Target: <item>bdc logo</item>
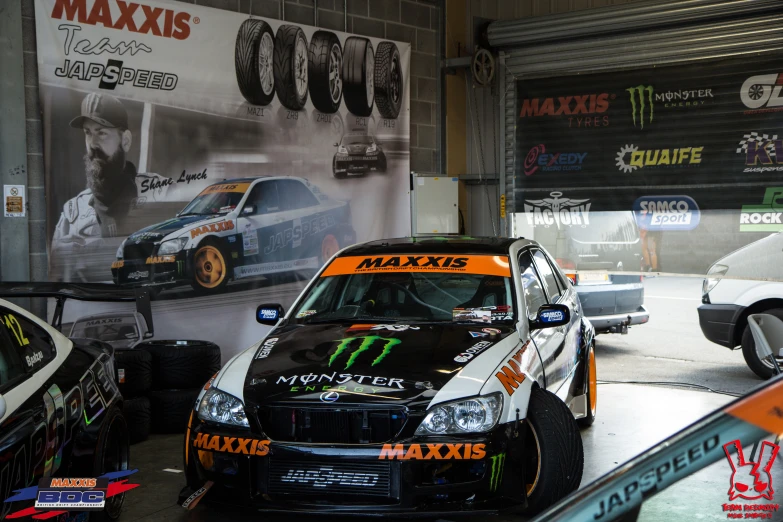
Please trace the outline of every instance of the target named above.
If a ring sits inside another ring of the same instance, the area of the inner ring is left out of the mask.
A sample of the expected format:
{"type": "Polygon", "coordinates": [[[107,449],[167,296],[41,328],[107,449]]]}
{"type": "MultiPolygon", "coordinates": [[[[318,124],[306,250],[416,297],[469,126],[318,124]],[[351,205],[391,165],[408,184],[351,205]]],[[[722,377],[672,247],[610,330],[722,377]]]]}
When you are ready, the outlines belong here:
{"type": "Polygon", "coordinates": [[[641,128],[644,128],[646,110],[649,104],[648,119],[648,123],[653,122],[654,112],[654,106],[653,95],[654,91],[652,86],[639,85],[625,89],[629,92],[632,112],[632,116],[634,127],[637,127],[637,118],[641,128]]]}
{"type": "Polygon", "coordinates": [[[392,338],[385,338],[377,336],[362,336],[358,337],[353,337],[340,340],[336,351],[331,356],[329,360],[329,367],[344,353],[348,351],[353,343],[353,348],[348,358],[344,369],[350,368],[361,354],[369,350],[374,346],[381,348],[381,352],[373,361],[371,365],[374,366],[380,363],[391,351],[395,346],[401,343],[401,340],[392,338]],[[359,342],[358,346],[355,342],[359,342]]]}

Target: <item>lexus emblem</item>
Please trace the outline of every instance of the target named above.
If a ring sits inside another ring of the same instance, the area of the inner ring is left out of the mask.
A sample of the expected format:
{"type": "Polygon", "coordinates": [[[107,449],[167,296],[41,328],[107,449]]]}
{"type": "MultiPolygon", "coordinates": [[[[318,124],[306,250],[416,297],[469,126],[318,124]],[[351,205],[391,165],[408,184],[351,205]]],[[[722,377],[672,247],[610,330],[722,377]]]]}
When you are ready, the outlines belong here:
{"type": "Polygon", "coordinates": [[[339,395],[337,392],[333,391],[327,391],[329,392],[325,392],[320,395],[320,400],[323,402],[334,402],[338,400],[339,399],[339,395]]]}

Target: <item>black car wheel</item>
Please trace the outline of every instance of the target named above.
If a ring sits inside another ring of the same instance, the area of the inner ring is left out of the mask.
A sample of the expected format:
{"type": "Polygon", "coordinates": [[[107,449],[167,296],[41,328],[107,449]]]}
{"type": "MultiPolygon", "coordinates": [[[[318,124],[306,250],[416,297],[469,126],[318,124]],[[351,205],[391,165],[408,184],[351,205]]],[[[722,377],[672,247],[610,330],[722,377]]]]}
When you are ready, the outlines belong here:
{"type": "Polygon", "coordinates": [[[251,19],[243,22],[238,32],[235,47],[235,68],[238,85],[243,96],[249,103],[256,105],[268,105],[272,100],[274,96],[275,79],[273,69],[274,37],[270,25],[261,20],[251,19]]]}
{"type": "Polygon", "coordinates": [[[566,496],[578,488],[582,478],[584,462],[584,454],[580,432],[571,412],[562,400],[550,392],[534,387],[531,392],[527,418],[523,423],[526,430],[525,443],[521,457],[525,472],[525,483],[528,499],[528,511],[532,514],[540,512],[566,496]]]}
{"type": "MultiPolygon", "coordinates": [[[[118,407],[112,406],[107,413],[100,430],[94,460],[94,476],[99,476],[109,472],[128,470],[130,448],[128,426],[118,407]]],[[[90,513],[90,520],[95,521],[113,521],[119,518],[125,498],[125,493],[106,498],[104,510],[90,513]]]]}
{"type": "Polygon", "coordinates": [[[375,100],[379,113],[385,118],[394,119],[398,117],[402,103],[402,96],[404,85],[400,54],[396,45],[391,42],[383,42],[378,45],[375,59],[374,82],[375,100]]]}
{"type": "Polygon", "coordinates": [[[198,247],[193,255],[193,276],[192,287],[198,292],[217,291],[225,287],[229,279],[229,268],[227,258],[222,252],[219,247],[210,241],[205,241],[198,247]]]}
{"type": "MultiPolygon", "coordinates": [[[[766,380],[772,377],[773,373],[773,367],[771,362],[767,359],[762,360],[757,351],[755,343],[749,326],[746,326],[742,336],[741,342],[742,352],[745,360],[750,369],[759,377],[766,380]]],[[[783,309],[771,309],[759,313],[770,314],[783,320],[783,309]]],[[[783,367],[783,357],[777,356],[776,358],[779,366],[783,367]]],[[[780,347],[773,347],[774,350],[780,347]]]]}
{"type": "Polygon", "coordinates": [[[345,103],[349,111],[355,115],[364,117],[369,116],[372,112],[375,97],[374,86],[374,79],[375,59],[371,42],[367,38],[357,37],[350,37],[346,39],[343,54],[342,78],[345,103]]]}
{"type": "Polygon", "coordinates": [[[594,422],[597,411],[597,369],[595,359],[595,344],[594,342],[589,345],[588,352],[585,357],[585,393],[587,397],[587,403],[586,416],[580,419],[577,419],[577,423],[580,427],[585,428],[591,426],[594,422]]]}
{"type": "Polygon", "coordinates": [[[342,69],[343,55],[339,40],[334,33],[326,31],[316,31],[312,37],[309,48],[308,77],[310,96],[314,106],[319,111],[325,113],[334,113],[339,109],[342,98],[342,69]]]}
{"type": "Polygon", "coordinates": [[[282,105],[291,110],[300,110],[304,107],[308,97],[308,47],[305,35],[300,27],[292,25],[281,25],[277,31],[274,47],[274,56],[273,65],[275,90],[282,105]]]}

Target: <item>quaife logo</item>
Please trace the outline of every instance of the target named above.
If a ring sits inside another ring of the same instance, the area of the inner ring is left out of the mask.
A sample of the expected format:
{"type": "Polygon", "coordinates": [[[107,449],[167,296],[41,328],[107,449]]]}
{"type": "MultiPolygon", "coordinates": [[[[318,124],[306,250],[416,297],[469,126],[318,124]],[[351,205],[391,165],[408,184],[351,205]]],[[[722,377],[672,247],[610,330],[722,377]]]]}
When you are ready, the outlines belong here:
{"type": "Polygon", "coordinates": [[[632,172],[640,168],[659,167],[683,167],[697,165],[702,162],[703,146],[695,147],[686,147],[671,149],[659,149],[641,150],[636,146],[632,144],[622,147],[616,156],[616,164],[619,170],[626,173],[632,172]]]}
{"type": "Polygon", "coordinates": [[[647,113],[648,123],[652,123],[654,116],[653,87],[649,86],[640,85],[635,87],[631,87],[626,89],[629,93],[632,112],[632,119],[635,128],[637,125],[637,119],[639,125],[643,130],[645,121],[645,111],[647,108],[647,113]]]}
{"type": "Polygon", "coordinates": [[[344,369],[350,368],[362,353],[368,351],[375,345],[381,351],[372,361],[371,366],[377,365],[391,352],[394,347],[402,342],[401,340],[392,338],[385,338],[377,336],[362,336],[360,337],[353,337],[340,340],[336,350],[331,356],[329,360],[329,367],[344,353],[347,352],[353,347],[347,360],[344,369]]]}
{"type": "Polygon", "coordinates": [[[747,78],[741,88],[740,95],[742,102],[749,109],[743,113],[748,114],[766,112],[775,112],[783,110],[783,97],[781,97],[781,90],[783,87],[783,74],[773,73],[772,74],[758,75],[747,78]]]}
{"type": "Polygon", "coordinates": [[[569,127],[582,128],[602,127],[609,126],[609,116],[602,114],[608,111],[611,100],[615,99],[615,94],[602,93],[592,94],[524,99],[521,104],[520,118],[554,116],[567,116],[569,127]]]}
{"type": "Polygon", "coordinates": [[[740,219],[740,231],[757,232],[775,232],[783,230],[783,187],[769,187],[766,190],[761,204],[749,205],[743,205],[741,210],[740,219]]]}
{"type": "Polygon", "coordinates": [[[779,139],[777,135],[760,134],[756,132],[747,133],[740,142],[736,152],[743,155],[746,167],[743,172],[772,172],[783,171],[783,140],[779,139]]]}
{"type": "MultiPolygon", "coordinates": [[[[116,0],[56,0],[51,15],[52,19],[60,19],[75,20],[82,24],[95,25],[142,34],[150,34],[161,37],[183,40],[189,37],[191,30],[191,15],[184,11],[175,11],[128,1],[116,0]]],[[[192,23],[199,23],[199,18],[193,18],[192,23]]]]}
{"type": "Polygon", "coordinates": [[[584,226],[589,224],[589,211],[591,204],[589,199],[574,199],[561,197],[563,192],[551,192],[550,197],[538,200],[525,200],[524,209],[528,224],[548,226],[555,224],[559,230],[563,226],[570,226],[577,225],[584,226]]]}

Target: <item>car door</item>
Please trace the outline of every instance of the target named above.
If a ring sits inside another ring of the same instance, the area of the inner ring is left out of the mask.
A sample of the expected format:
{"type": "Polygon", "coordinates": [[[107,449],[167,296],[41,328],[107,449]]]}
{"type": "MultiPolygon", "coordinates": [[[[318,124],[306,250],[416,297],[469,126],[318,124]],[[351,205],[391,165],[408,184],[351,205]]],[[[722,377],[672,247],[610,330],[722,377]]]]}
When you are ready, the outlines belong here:
{"type": "Polygon", "coordinates": [[[238,277],[267,274],[269,268],[268,263],[274,263],[282,258],[282,242],[277,244],[278,232],[281,239],[284,223],[277,184],[272,180],[265,180],[255,184],[252,188],[245,203],[238,219],[238,227],[242,237],[243,259],[236,275],[238,277]]]}
{"type": "Polygon", "coordinates": [[[551,257],[542,249],[533,249],[533,257],[536,268],[544,283],[548,297],[551,303],[563,304],[569,307],[571,318],[569,324],[556,328],[563,337],[563,341],[556,351],[552,378],[558,382],[558,388],[556,393],[564,398],[569,386],[562,387],[569,382],[576,367],[578,351],[580,321],[579,314],[578,297],[575,291],[563,281],[564,277],[560,273],[551,257]]]}
{"type": "MultiPolygon", "coordinates": [[[[554,392],[563,384],[558,380],[557,357],[562,351],[561,347],[565,336],[560,328],[542,328],[531,332],[530,336],[540,354],[544,369],[545,380],[544,384],[545,388],[554,392]]],[[[544,283],[535,266],[533,259],[533,252],[529,249],[525,249],[519,254],[520,286],[524,296],[528,320],[534,320],[537,316],[538,310],[541,306],[550,302],[544,283]]]]}
{"type": "MultiPolygon", "coordinates": [[[[12,495],[12,491],[36,484],[39,477],[54,473],[61,464],[61,453],[65,430],[63,394],[52,382],[50,371],[42,371],[50,364],[55,364],[56,350],[53,341],[45,330],[14,310],[0,306],[0,393],[6,406],[0,425],[0,494],[4,500],[12,495]]],[[[10,511],[11,504],[0,504],[0,520],[10,511]]]]}
{"type": "Polygon", "coordinates": [[[290,231],[286,231],[287,260],[302,260],[317,257],[320,252],[321,238],[326,228],[333,224],[334,218],[321,211],[320,202],[308,187],[298,179],[282,179],[277,181],[281,204],[286,222],[290,225],[290,231]]]}

